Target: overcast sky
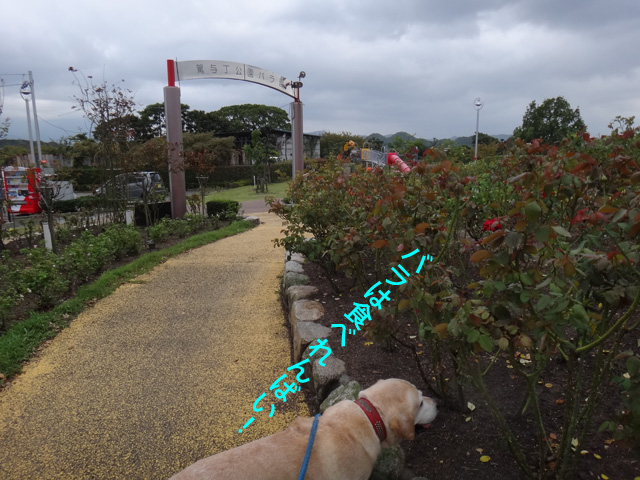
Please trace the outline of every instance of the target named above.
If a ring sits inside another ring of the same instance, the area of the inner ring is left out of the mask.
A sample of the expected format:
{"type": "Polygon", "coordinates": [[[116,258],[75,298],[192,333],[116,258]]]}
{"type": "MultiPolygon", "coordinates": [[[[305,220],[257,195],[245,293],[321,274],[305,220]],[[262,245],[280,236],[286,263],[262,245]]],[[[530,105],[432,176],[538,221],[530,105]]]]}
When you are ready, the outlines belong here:
{"type": "MultiPolygon", "coordinates": [[[[479,131],[491,134],[509,134],[520,124],[528,103],[562,95],[579,110],[592,135],[608,133],[607,124],[617,115],[640,115],[640,0],[341,0],[109,0],[3,2],[0,48],[0,77],[4,83],[1,120],[11,118],[10,138],[28,138],[25,105],[17,86],[30,69],[33,73],[42,140],[57,140],[89,129],[81,115],[71,109],[77,89],[67,68],[72,66],[102,82],[119,83],[132,90],[140,107],[163,101],[163,88],[167,83],[166,60],[225,60],[254,65],[294,79],[302,69],[307,73],[301,93],[305,132],[324,130],[359,134],[408,132],[427,139],[473,135],[476,124],[475,97],[483,98],[479,131]]],[[[194,109],[210,111],[233,104],[258,103],[289,109],[290,97],[253,83],[224,80],[181,81],[182,102],[194,109]]]]}

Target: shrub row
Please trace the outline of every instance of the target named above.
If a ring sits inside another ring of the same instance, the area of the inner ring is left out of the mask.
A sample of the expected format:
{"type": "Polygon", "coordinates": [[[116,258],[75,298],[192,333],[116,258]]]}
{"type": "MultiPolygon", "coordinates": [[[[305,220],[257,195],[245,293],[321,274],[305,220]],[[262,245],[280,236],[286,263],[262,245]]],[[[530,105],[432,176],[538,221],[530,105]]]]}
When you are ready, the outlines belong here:
{"type": "MultiPolygon", "coordinates": [[[[143,246],[140,230],[134,227],[120,224],[111,224],[105,228],[103,232],[97,235],[88,230],[82,231],[77,239],[70,242],[61,254],[56,254],[42,247],[21,249],[21,256],[11,256],[9,251],[0,251],[0,329],[4,328],[12,319],[14,309],[28,294],[37,299],[37,308],[46,308],[55,304],[68,293],[94,276],[106,270],[116,261],[126,256],[138,254],[143,246]]],[[[195,214],[187,214],[183,220],[164,219],[149,229],[150,236],[157,242],[165,241],[170,235],[181,238],[203,231],[217,228],[219,217],[211,218],[195,214]]],[[[66,242],[72,239],[71,229],[61,226],[57,231],[58,240],[66,242]]],[[[226,212],[230,215],[234,208],[227,206],[226,212]]],[[[236,201],[235,210],[236,215],[238,206],[236,201]]]]}
{"type": "Polygon", "coordinates": [[[73,287],[104,270],[116,260],[124,256],[138,253],[142,247],[141,235],[137,229],[121,225],[111,225],[102,233],[96,236],[85,230],[79,239],[69,244],[62,254],[56,254],[42,247],[21,249],[21,258],[10,257],[9,252],[1,252],[0,273],[0,324],[4,327],[11,318],[12,310],[28,293],[37,296],[38,308],[46,308],[56,303],[73,287]]]}
{"type": "MultiPolygon", "coordinates": [[[[622,350],[624,337],[640,326],[633,318],[640,301],[640,245],[640,134],[638,130],[603,137],[577,136],[558,146],[517,143],[497,162],[460,165],[448,159],[445,153],[430,150],[407,176],[378,168],[368,172],[361,168],[348,175],[339,162],[330,161],[294,181],[290,194],[293,206],[272,200],[273,210],[285,220],[284,237],[276,241],[292,252],[301,252],[331,273],[338,269],[359,282],[365,292],[371,287],[371,278],[383,279],[401,265],[411,273],[392,290],[396,300],[379,309],[371,308],[372,324],[386,325],[388,338],[398,338],[407,319],[414,318],[418,339],[404,338],[405,345],[420,341],[429,344],[432,356],[423,379],[453,407],[466,410],[463,383],[476,388],[485,398],[518,464],[531,478],[536,470],[557,478],[569,478],[589,432],[591,418],[614,369],[624,368],[625,358],[631,385],[640,383],[638,352],[622,350]],[[534,431],[531,440],[538,443],[536,459],[531,458],[493,398],[484,377],[498,361],[509,363],[524,383],[534,431]],[[540,408],[538,385],[553,359],[565,361],[568,376],[561,389],[566,419],[563,425],[551,424],[540,408]],[[551,449],[547,440],[550,430],[558,435],[558,445],[551,449]]],[[[615,434],[640,439],[640,391],[626,384],[626,411],[615,434]]]]}
{"type": "Polygon", "coordinates": [[[210,218],[197,214],[186,214],[184,219],[178,219],[172,220],[168,218],[164,218],[149,228],[149,236],[157,243],[165,241],[169,237],[174,236],[179,238],[183,238],[190,235],[206,229],[217,227],[217,219],[210,218]]]}

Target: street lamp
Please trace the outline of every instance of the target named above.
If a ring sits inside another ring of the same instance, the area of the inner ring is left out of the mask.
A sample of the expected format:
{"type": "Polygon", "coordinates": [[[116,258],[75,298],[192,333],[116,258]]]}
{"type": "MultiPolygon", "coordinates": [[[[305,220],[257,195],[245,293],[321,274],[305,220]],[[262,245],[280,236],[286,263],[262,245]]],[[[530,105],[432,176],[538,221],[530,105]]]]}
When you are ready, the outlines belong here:
{"type": "Polygon", "coordinates": [[[474,101],[474,107],[477,111],[476,133],[475,146],[475,152],[474,157],[475,161],[477,161],[478,155],[478,147],[479,125],[479,115],[480,111],[483,107],[484,103],[479,96],[474,101]]]}
{"type": "Polygon", "coordinates": [[[29,102],[31,99],[32,90],[31,89],[31,84],[25,80],[22,84],[20,88],[20,93],[22,97],[26,104],[26,108],[28,127],[30,147],[30,159],[29,164],[35,164],[35,158],[33,138],[29,102]]]}

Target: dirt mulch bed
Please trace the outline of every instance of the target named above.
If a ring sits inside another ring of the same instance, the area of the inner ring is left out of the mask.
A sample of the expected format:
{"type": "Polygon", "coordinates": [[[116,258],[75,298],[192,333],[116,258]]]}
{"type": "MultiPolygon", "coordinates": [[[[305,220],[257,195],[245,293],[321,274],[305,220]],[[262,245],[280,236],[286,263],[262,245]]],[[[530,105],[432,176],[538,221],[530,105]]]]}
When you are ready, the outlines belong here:
{"type": "MultiPolygon", "coordinates": [[[[510,454],[506,441],[496,427],[488,409],[478,394],[469,388],[465,390],[466,399],[477,407],[470,414],[454,410],[441,403],[438,415],[431,428],[412,441],[403,443],[406,456],[406,466],[416,476],[431,478],[465,480],[491,479],[496,480],[513,480],[526,478],[510,454]],[[483,463],[479,457],[490,456],[490,461],[483,463]]],[[[381,343],[372,342],[367,333],[361,331],[353,335],[345,334],[345,347],[341,346],[340,335],[331,336],[329,342],[333,353],[346,363],[348,375],[367,388],[379,379],[396,377],[410,381],[430,397],[429,389],[422,378],[412,350],[395,344],[391,351],[381,343]]],[[[612,479],[632,479],[640,474],[640,453],[629,446],[612,441],[609,433],[592,433],[584,449],[589,451],[581,457],[576,479],[601,479],[603,474],[612,479]]],[[[535,429],[531,416],[519,414],[523,406],[524,386],[506,365],[495,365],[486,379],[489,387],[527,451],[535,456],[534,441],[535,429]]],[[[307,262],[304,269],[319,293],[310,299],[321,302],[326,312],[320,324],[329,327],[333,323],[348,323],[343,314],[353,311],[353,302],[364,303],[363,292],[351,288],[352,281],[337,276],[333,279],[343,293],[335,293],[319,266],[307,262]]],[[[560,362],[550,364],[541,387],[541,404],[547,422],[558,426],[562,424],[561,389],[566,369],[560,362]]],[[[603,421],[612,419],[614,412],[621,410],[619,386],[611,386],[611,392],[595,413],[593,425],[596,430],[603,421]]],[[[421,354],[423,369],[428,372],[427,364],[429,357],[426,345],[419,344],[416,336],[414,345],[421,354]]],[[[406,321],[402,326],[405,339],[418,334],[416,325],[406,321]]]]}

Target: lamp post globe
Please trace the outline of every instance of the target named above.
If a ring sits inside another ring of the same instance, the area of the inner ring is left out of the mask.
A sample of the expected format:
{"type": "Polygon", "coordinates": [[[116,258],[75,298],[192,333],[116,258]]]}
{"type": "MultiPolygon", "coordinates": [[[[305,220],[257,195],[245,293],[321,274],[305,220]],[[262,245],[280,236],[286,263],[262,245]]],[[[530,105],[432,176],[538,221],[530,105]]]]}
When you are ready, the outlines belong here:
{"type": "Polygon", "coordinates": [[[20,87],[20,93],[22,97],[25,101],[29,101],[32,92],[30,83],[26,81],[24,81],[20,87]]]}

